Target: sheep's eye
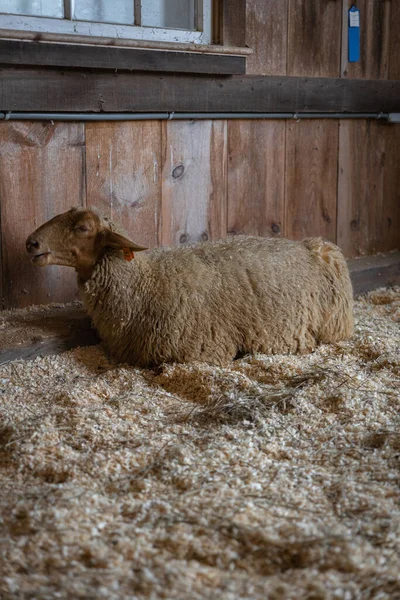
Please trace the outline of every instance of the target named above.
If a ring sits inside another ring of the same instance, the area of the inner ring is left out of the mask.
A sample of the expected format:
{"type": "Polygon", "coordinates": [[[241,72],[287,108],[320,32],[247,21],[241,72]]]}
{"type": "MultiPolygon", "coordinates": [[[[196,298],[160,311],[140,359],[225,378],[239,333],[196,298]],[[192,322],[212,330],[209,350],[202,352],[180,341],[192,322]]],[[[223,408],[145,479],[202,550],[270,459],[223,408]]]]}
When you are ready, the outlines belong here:
{"type": "Polygon", "coordinates": [[[86,226],[82,225],[75,227],[75,230],[81,232],[81,233],[85,233],[88,232],[88,228],[86,226]]]}

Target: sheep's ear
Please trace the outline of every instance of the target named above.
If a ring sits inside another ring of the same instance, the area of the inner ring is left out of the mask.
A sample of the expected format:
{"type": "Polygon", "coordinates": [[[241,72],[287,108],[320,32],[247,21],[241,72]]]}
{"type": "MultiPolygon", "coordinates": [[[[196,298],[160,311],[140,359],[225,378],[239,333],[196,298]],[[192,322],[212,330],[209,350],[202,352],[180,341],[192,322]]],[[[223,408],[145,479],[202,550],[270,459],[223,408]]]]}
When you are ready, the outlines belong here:
{"type": "Polygon", "coordinates": [[[111,247],[124,249],[128,249],[134,251],[140,251],[147,250],[147,248],[138,245],[133,242],[124,236],[110,230],[106,230],[102,235],[102,245],[106,247],[111,247]]]}

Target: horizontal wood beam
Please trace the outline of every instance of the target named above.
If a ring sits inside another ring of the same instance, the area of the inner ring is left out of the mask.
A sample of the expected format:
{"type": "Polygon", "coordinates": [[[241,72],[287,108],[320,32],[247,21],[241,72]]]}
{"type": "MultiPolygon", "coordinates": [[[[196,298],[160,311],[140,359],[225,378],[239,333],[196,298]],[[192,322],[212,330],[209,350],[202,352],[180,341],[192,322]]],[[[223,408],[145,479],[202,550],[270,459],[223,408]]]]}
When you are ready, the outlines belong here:
{"type": "Polygon", "coordinates": [[[138,48],[80,45],[76,44],[10,40],[0,40],[0,51],[1,63],[5,65],[46,66],[72,68],[109,69],[113,70],[174,72],[204,74],[244,74],[246,66],[246,56],[221,55],[190,52],[143,49],[138,48]]]}
{"type": "Polygon", "coordinates": [[[140,73],[116,73],[79,70],[33,69],[2,67],[0,71],[0,111],[105,112],[263,112],[400,112],[400,81],[293,77],[231,76],[140,73]]]}

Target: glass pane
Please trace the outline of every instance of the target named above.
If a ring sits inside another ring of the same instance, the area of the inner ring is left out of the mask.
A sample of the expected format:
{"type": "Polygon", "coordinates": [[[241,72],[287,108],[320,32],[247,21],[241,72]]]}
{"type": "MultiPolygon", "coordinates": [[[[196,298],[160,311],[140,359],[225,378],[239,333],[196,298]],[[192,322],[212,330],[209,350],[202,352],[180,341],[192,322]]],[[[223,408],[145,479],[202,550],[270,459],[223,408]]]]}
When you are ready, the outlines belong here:
{"type": "Polygon", "coordinates": [[[50,17],[57,18],[63,18],[64,15],[63,0],[0,0],[0,13],[15,14],[50,17]]]}
{"type": "Polygon", "coordinates": [[[115,23],[131,25],[134,23],[134,0],[75,0],[75,7],[73,19],[77,20],[81,20],[98,22],[115,23]]]}
{"type": "Polygon", "coordinates": [[[195,0],[142,0],[141,5],[142,26],[146,26],[191,30],[195,29],[195,0]]]}

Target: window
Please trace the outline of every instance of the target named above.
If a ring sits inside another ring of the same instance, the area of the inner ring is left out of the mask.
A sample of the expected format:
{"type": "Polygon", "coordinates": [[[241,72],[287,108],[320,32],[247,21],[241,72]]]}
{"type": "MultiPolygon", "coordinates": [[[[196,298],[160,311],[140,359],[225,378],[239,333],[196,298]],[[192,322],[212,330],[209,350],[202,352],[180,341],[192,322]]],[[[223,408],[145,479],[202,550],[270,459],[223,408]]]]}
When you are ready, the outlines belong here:
{"type": "Polygon", "coordinates": [[[212,0],[0,0],[0,28],[5,36],[4,30],[35,32],[41,34],[59,34],[77,36],[89,36],[126,39],[204,44],[211,44],[212,16],[212,0]]]}

